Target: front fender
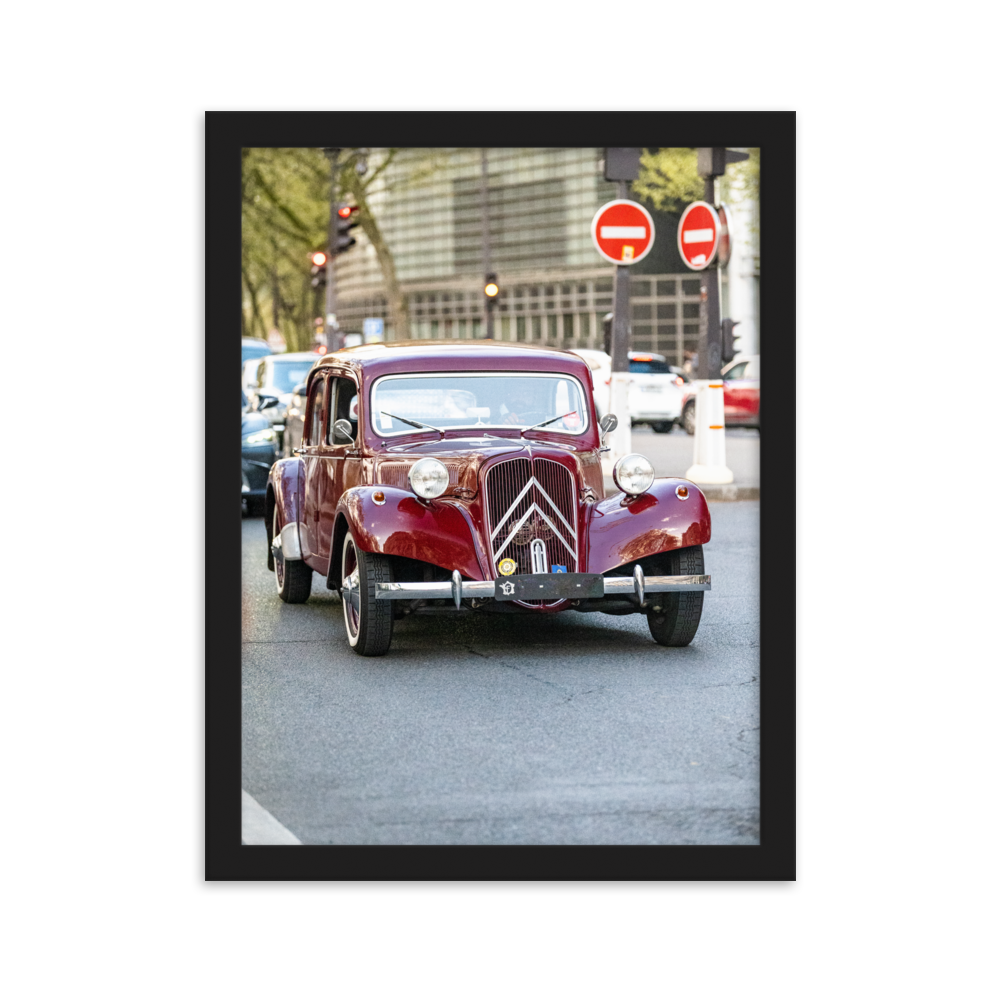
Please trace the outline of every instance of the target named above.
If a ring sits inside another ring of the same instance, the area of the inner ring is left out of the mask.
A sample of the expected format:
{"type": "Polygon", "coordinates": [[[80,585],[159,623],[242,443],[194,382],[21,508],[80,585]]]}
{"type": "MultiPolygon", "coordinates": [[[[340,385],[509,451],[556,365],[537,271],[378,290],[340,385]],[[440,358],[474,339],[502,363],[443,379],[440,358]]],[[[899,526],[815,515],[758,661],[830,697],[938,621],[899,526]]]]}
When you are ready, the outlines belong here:
{"type": "Polygon", "coordinates": [[[299,531],[304,494],[304,464],[299,457],[278,460],[272,467],[269,474],[265,510],[265,521],[268,543],[268,568],[274,570],[271,548],[274,510],[278,511],[278,524],[286,543],[286,558],[300,558],[308,553],[303,550],[304,533],[299,531]]]}
{"type": "Polygon", "coordinates": [[[338,583],[340,571],[339,546],[347,529],[351,531],[357,545],[363,551],[404,557],[433,564],[449,571],[458,569],[465,579],[485,580],[468,523],[457,508],[449,503],[436,501],[424,502],[406,490],[380,485],[354,487],[346,491],[338,502],[329,577],[333,583],[338,583]],[[383,504],[376,504],[373,497],[374,492],[382,492],[386,498],[383,504]]]}
{"type": "Polygon", "coordinates": [[[655,479],[648,492],[634,499],[620,492],[593,505],[589,528],[588,572],[602,573],[657,553],[707,543],[711,536],[711,518],[705,498],[697,486],[687,480],[671,478],[655,479]],[[688,488],[688,497],[684,501],[677,497],[674,490],[682,485],[688,488]]]}

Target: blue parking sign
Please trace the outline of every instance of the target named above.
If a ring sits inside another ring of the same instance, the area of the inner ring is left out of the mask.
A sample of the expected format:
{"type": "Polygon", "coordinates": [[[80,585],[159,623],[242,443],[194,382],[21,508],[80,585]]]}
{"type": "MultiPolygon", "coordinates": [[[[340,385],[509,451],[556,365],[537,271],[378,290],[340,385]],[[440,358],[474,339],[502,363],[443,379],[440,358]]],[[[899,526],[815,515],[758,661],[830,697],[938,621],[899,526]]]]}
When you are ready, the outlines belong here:
{"type": "Polygon", "coordinates": [[[382,318],[365,318],[363,321],[363,329],[364,339],[366,343],[375,342],[381,342],[384,338],[384,322],[382,318]]]}

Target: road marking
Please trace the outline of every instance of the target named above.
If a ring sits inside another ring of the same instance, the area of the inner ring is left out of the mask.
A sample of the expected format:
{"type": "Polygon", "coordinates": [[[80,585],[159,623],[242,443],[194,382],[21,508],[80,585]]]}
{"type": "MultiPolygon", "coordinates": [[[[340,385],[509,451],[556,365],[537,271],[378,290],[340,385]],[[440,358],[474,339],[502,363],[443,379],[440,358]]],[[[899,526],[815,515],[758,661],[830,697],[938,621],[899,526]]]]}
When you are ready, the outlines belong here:
{"type": "Polygon", "coordinates": [[[243,789],[242,791],[242,842],[246,845],[298,845],[303,843],[243,789]]]}
{"type": "Polygon", "coordinates": [[[714,229],[709,228],[697,229],[685,230],[683,233],[683,240],[684,244],[695,243],[713,242],[715,236],[714,229]]]}
{"type": "Polygon", "coordinates": [[[600,226],[600,237],[603,239],[629,239],[634,238],[641,239],[646,237],[646,227],[642,226],[600,226]]]}

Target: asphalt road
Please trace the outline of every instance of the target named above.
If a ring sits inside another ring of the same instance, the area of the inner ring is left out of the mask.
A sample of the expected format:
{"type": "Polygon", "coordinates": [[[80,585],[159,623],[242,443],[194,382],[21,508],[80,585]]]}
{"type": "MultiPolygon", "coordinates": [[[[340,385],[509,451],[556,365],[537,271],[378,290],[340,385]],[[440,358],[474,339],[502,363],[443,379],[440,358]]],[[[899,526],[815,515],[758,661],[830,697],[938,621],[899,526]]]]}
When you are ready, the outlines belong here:
{"type": "MultiPolygon", "coordinates": [[[[632,450],[643,454],[650,459],[658,476],[683,477],[694,461],[694,438],[678,427],[668,434],[656,434],[647,425],[632,427],[632,450]]],[[[760,434],[756,429],[744,428],[726,428],[726,463],[734,475],[734,482],[739,485],[760,486],[760,434]]]]}
{"type": "Polygon", "coordinates": [[[713,540],[706,548],[706,570],[714,578],[698,634],[690,647],[670,650],[653,643],[643,617],[568,612],[556,615],[412,617],[396,623],[392,648],[384,658],[361,658],[346,645],[340,600],[315,575],[311,599],[305,605],[283,605],[265,565],[265,532],[261,518],[243,519],[243,789],[305,844],[753,844],[758,842],[758,502],[713,504],[713,540]]]}

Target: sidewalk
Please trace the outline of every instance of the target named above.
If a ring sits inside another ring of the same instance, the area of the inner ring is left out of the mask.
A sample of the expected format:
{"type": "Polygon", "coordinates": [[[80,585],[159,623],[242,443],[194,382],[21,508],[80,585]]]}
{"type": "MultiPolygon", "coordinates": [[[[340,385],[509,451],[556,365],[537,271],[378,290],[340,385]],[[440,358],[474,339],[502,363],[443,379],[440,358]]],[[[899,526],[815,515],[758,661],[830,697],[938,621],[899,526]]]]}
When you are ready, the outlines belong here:
{"type": "MultiPolygon", "coordinates": [[[[760,439],[758,431],[744,428],[731,428],[726,431],[726,452],[727,464],[734,474],[734,483],[723,485],[705,485],[699,487],[709,501],[731,501],[758,500],[760,495],[759,453],[760,439]]],[[[676,427],[670,434],[656,434],[650,428],[643,426],[632,429],[632,450],[646,456],[652,462],[657,477],[684,477],[687,469],[693,464],[694,438],[676,427]]],[[[605,476],[605,492],[617,491],[610,476],[605,476]]]]}

